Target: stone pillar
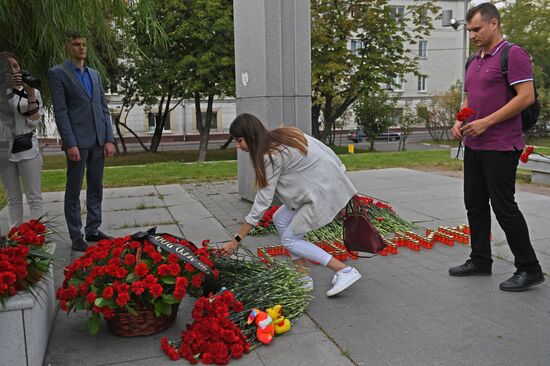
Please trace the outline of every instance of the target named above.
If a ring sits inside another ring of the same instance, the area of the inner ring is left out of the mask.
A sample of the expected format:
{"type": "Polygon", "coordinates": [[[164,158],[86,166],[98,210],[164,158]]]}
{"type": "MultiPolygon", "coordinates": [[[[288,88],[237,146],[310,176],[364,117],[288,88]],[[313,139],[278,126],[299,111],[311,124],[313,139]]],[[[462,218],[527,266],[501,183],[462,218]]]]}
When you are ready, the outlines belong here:
{"type": "MultiPolygon", "coordinates": [[[[253,114],[263,121],[268,129],[277,127],[282,123],[288,126],[295,126],[309,134],[311,130],[311,48],[310,25],[310,0],[234,0],[235,55],[236,73],[236,107],[237,115],[245,112],[253,114]]],[[[239,152],[238,156],[239,184],[239,192],[242,198],[253,201],[255,191],[253,185],[254,173],[247,153],[239,152]]]]}

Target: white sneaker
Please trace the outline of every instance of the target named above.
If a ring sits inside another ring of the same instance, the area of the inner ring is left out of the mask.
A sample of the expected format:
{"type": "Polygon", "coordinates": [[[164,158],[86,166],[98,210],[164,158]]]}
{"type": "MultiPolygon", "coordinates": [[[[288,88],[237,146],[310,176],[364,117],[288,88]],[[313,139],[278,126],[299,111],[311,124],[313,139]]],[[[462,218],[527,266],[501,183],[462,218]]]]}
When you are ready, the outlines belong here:
{"type": "Polygon", "coordinates": [[[302,286],[306,289],[310,291],[312,291],[314,290],[314,286],[313,279],[311,276],[307,276],[305,277],[304,277],[300,280],[304,283],[303,284],[302,286]]]}
{"type": "Polygon", "coordinates": [[[350,286],[354,283],[361,278],[361,274],[354,268],[352,267],[350,271],[346,273],[342,272],[343,270],[338,271],[335,275],[332,282],[334,286],[329,290],[327,292],[327,296],[330,297],[335,295],[341,292],[350,286]]]}

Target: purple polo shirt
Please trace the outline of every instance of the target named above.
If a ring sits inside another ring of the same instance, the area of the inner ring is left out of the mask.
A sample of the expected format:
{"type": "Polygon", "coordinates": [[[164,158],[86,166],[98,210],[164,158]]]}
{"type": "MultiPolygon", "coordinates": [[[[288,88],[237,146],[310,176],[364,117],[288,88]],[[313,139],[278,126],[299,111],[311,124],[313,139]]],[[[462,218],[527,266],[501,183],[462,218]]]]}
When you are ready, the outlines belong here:
{"type": "MultiPolygon", "coordinates": [[[[506,84],[501,72],[500,57],[503,49],[509,42],[504,40],[498,44],[482,59],[480,50],[466,71],[465,86],[468,107],[473,108],[476,113],[468,121],[473,121],[488,116],[501,108],[513,98],[513,94],[506,84]]],[[[464,136],[464,145],[474,150],[484,150],[503,151],[520,150],[524,148],[521,114],[518,115],[489,127],[484,133],[476,137],[464,136]]],[[[515,45],[509,49],[508,64],[508,82],[512,85],[533,80],[532,67],[529,54],[520,47],[515,45]]]]}

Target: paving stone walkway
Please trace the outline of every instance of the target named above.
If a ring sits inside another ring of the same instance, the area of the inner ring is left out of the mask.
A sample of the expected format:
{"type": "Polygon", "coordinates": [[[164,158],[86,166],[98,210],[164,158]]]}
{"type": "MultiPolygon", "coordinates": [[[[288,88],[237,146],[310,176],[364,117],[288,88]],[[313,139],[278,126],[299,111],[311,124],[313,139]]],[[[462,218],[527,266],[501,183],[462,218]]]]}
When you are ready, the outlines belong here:
{"type": "MultiPolygon", "coordinates": [[[[332,278],[331,270],[314,265],[312,271],[315,281],[314,299],[308,310],[289,333],[268,346],[258,348],[240,361],[231,361],[232,365],[408,365],[511,365],[550,366],[550,290],[549,281],[525,293],[508,293],[498,290],[498,284],[509,277],[514,270],[503,234],[494,220],[493,243],[495,259],[492,276],[475,278],[452,278],[447,273],[448,267],[462,263],[469,255],[469,247],[458,243],[451,247],[438,244],[431,250],[416,252],[403,248],[398,255],[351,261],[363,275],[362,280],[338,296],[329,299],[324,296],[332,278]]],[[[105,189],[103,231],[113,235],[125,235],[152,226],[158,226],[158,230],[185,236],[189,240],[200,243],[205,238],[217,243],[230,238],[250,208],[250,203],[239,199],[236,182],[105,189]]],[[[163,335],[175,339],[189,319],[194,299],[186,298],[180,308],[176,325],[159,335],[130,339],[114,337],[104,328],[93,338],[85,328],[86,313],[57,314],[44,365],[176,365],[160,351],[159,340],[163,335]]],[[[458,178],[398,168],[353,172],[348,174],[360,192],[390,203],[400,215],[425,227],[435,228],[440,225],[457,225],[467,223],[462,200],[462,181],[458,178]]],[[[550,196],[518,191],[517,199],[529,225],[533,242],[544,270],[550,269],[550,196]]],[[[74,259],[75,252],[71,252],[62,217],[62,193],[46,193],[45,197],[50,217],[57,217],[62,237],[59,241],[57,253],[64,266],[74,259]]],[[[258,238],[246,237],[244,243],[251,248],[278,243],[275,235],[258,238]]],[[[0,212],[0,226],[6,227],[6,210],[0,212]]],[[[55,274],[55,282],[60,285],[62,272],[58,269],[55,274]]]]}

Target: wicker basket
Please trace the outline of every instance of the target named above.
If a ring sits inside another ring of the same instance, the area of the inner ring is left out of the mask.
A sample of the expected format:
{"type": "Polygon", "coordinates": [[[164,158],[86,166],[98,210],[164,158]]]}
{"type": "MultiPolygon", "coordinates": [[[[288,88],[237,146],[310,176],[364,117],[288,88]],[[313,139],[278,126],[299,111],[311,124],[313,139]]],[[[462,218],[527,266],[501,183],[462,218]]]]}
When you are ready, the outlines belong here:
{"type": "Polygon", "coordinates": [[[146,309],[137,311],[137,314],[132,314],[126,311],[117,311],[116,314],[113,318],[106,320],[108,327],[113,334],[122,337],[127,337],[146,336],[155,334],[169,328],[175,321],[179,307],[179,303],[172,306],[172,312],[169,316],[163,315],[156,317],[153,310],[146,309]]]}

